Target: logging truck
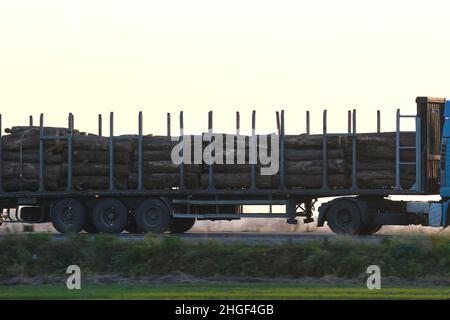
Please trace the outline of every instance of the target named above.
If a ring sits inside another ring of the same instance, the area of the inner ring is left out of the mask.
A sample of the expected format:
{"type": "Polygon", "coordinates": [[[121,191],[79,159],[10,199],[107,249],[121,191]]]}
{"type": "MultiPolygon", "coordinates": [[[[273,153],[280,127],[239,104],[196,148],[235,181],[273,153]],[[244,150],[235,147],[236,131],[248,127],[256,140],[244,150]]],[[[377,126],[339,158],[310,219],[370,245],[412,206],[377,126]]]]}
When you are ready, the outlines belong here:
{"type": "MultiPolygon", "coordinates": [[[[450,182],[447,143],[450,138],[450,102],[442,98],[417,97],[417,114],[406,115],[397,110],[395,132],[380,132],[380,115],[378,111],[377,133],[369,134],[356,132],[356,111],[349,112],[348,129],[345,133],[331,133],[327,131],[327,112],[323,112],[323,132],[319,135],[310,134],[309,112],[306,117],[306,132],[299,135],[285,135],[284,111],[277,113],[277,127],[276,144],[271,144],[270,156],[276,154],[277,172],[271,176],[262,176],[260,163],[250,161],[244,153],[239,164],[204,161],[194,164],[188,162],[186,156],[192,152],[184,143],[188,140],[184,134],[183,113],[180,113],[180,135],[174,139],[170,133],[170,113],[167,119],[167,136],[143,135],[143,113],[138,116],[139,129],[136,135],[114,136],[114,120],[111,112],[108,137],[102,134],[102,118],[99,114],[98,135],[85,135],[74,129],[74,115],[69,114],[67,128],[46,128],[41,113],[39,126],[31,125],[4,130],[10,135],[3,135],[0,140],[0,203],[2,210],[1,223],[52,223],[56,230],[62,233],[75,233],[79,232],[116,234],[125,231],[132,233],[182,233],[191,229],[197,220],[238,220],[244,218],[284,218],[290,224],[296,224],[302,216],[304,223],[312,223],[316,218],[319,228],[326,224],[337,234],[366,235],[375,233],[384,225],[415,225],[446,227],[449,223],[450,182]],[[440,195],[441,201],[393,201],[390,196],[413,196],[440,195]],[[400,124],[406,117],[414,121],[415,131],[403,131],[400,124]],[[317,199],[332,197],[318,208],[318,217],[312,217],[317,199]],[[250,206],[267,206],[265,212],[247,212],[250,206]],[[273,213],[272,206],[283,206],[283,213],[273,213]],[[182,146],[177,152],[178,162],[172,160],[176,146],[182,146]]],[[[236,159],[237,150],[251,150],[252,135],[245,137],[239,146],[240,129],[239,112],[236,116],[236,134],[230,139],[231,147],[219,156],[236,159]]],[[[208,132],[213,133],[213,119],[211,111],[208,117],[208,132]]],[[[253,112],[252,133],[255,128],[255,112],[253,112]]],[[[259,145],[253,152],[264,149],[259,145]]]]}

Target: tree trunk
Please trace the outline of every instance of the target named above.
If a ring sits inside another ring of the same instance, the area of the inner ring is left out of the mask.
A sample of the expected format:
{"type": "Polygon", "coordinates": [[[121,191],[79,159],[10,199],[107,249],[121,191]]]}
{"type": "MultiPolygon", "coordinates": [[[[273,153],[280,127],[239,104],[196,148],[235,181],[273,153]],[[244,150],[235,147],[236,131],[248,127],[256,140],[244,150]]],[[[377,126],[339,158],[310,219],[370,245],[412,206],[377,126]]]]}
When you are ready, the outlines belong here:
{"type": "MultiPolygon", "coordinates": [[[[286,174],[302,174],[307,175],[322,174],[323,170],[323,160],[310,160],[306,161],[286,161],[285,166],[286,170],[286,174]]],[[[328,174],[337,173],[345,173],[345,161],[342,159],[332,159],[328,161],[328,174]]]]}
{"type": "MultiPolygon", "coordinates": [[[[74,150],[82,150],[103,151],[109,151],[109,138],[101,136],[87,135],[89,136],[74,136],[72,144],[74,150]]],[[[129,138],[125,140],[115,140],[113,146],[114,150],[117,151],[127,152],[130,153],[133,149],[133,139],[129,138]]]]}
{"type": "MultiPolygon", "coordinates": [[[[251,186],[251,174],[246,173],[238,174],[234,173],[224,174],[219,173],[213,175],[214,186],[221,189],[228,188],[247,188],[251,186]]],[[[256,175],[256,183],[257,187],[264,188],[270,188],[272,184],[271,176],[266,176],[256,175]]],[[[201,174],[201,186],[205,189],[208,185],[209,178],[208,174],[201,174]]]]}
{"type": "MultiPolygon", "coordinates": [[[[294,174],[290,175],[286,175],[285,180],[286,186],[290,188],[312,188],[317,189],[322,187],[323,182],[323,178],[322,174],[311,175],[294,174]]],[[[347,188],[350,186],[348,176],[344,174],[329,174],[327,177],[327,183],[329,187],[334,188],[347,188]]],[[[279,175],[273,177],[274,182],[275,181],[274,185],[279,186],[279,175]]]]}
{"type": "MultiPolygon", "coordinates": [[[[395,179],[396,175],[394,170],[362,170],[357,172],[357,179],[360,181],[370,181],[380,179],[395,179]]],[[[410,179],[415,180],[415,172],[413,171],[409,171],[401,170],[400,177],[406,179],[410,179]]]]}
{"type": "MultiPolygon", "coordinates": [[[[323,135],[315,135],[302,134],[298,135],[285,135],[285,144],[286,148],[300,149],[307,148],[321,148],[323,145],[323,135]]],[[[327,138],[327,146],[330,148],[340,148],[344,146],[345,142],[345,137],[336,136],[332,136],[327,138]]]]}
{"type": "MultiPolygon", "coordinates": [[[[180,187],[180,175],[175,173],[156,173],[152,174],[148,174],[144,175],[143,179],[144,187],[147,189],[156,189],[161,188],[180,187]]],[[[199,174],[185,173],[185,183],[186,187],[191,188],[198,188],[200,184],[199,181],[199,174]]],[[[138,183],[136,174],[130,177],[130,186],[134,189],[137,187],[138,183]]]]}
{"type": "MultiPolygon", "coordinates": [[[[30,180],[24,180],[17,178],[9,178],[3,180],[3,188],[6,192],[21,191],[37,191],[39,186],[38,180],[34,179],[30,180]]],[[[49,191],[54,191],[61,190],[58,184],[58,181],[53,179],[45,179],[44,182],[45,189],[49,191]]]]}
{"type": "MultiPolygon", "coordinates": [[[[2,172],[4,178],[19,178],[22,171],[22,177],[29,179],[37,179],[39,176],[40,167],[39,164],[33,163],[23,163],[21,168],[20,163],[16,162],[2,162],[2,172]]],[[[61,178],[61,173],[59,165],[44,165],[44,174],[45,178],[49,179],[53,179],[57,180],[61,178]]]]}
{"type": "MultiPolygon", "coordinates": [[[[39,149],[40,145],[40,140],[39,135],[34,135],[22,137],[21,135],[6,135],[2,137],[2,146],[3,150],[10,151],[19,151],[21,142],[22,142],[22,150],[35,149],[39,149]]],[[[44,140],[44,146],[46,150],[50,148],[55,148],[63,145],[63,142],[60,140],[44,140]]]]}
{"type": "MultiPolygon", "coordinates": [[[[313,160],[323,160],[323,149],[293,149],[287,148],[289,149],[285,149],[285,159],[292,161],[313,160]]],[[[339,149],[331,149],[327,150],[327,155],[328,159],[344,158],[345,154],[343,148],[339,149]]]]}
{"type": "MultiPolygon", "coordinates": [[[[21,135],[26,131],[28,131],[27,136],[28,134],[32,135],[36,135],[39,136],[40,132],[40,127],[38,126],[13,126],[13,127],[5,129],[5,132],[12,135],[21,135]]],[[[69,133],[69,129],[68,128],[56,127],[44,127],[44,134],[47,135],[54,135],[63,136],[68,134],[69,133]]],[[[75,135],[79,135],[81,133],[77,130],[73,130],[73,134],[75,135]]]]}
{"type": "MultiPolygon", "coordinates": [[[[73,161],[80,162],[102,163],[109,164],[109,151],[103,151],[81,150],[73,150],[73,161]]],[[[114,162],[120,164],[129,164],[131,159],[130,154],[125,152],[114,152],[114,162]]],[[[64,159],[67,160],[67,155],[66,153],[64,159]]]]}
{"type": "MultiPolygon", "coordinates": [[[[24,150],[22,154],[22,162],[35,163],[39,163],[39,150],[29,149],[31,150],[24,150]]],[[[63,162],[63,158],[61,154],[54,154],[51,152],[44,152],[45,163],[50,164],[59,164],[63,162]]],[[[3,151],[2,156],[3,161],[20,162],[20,153],[17,151],[3,151]]]]}
{"type": "MultiPolygon", "coordinates": [[[[166,161],[171,159],[171,150],[169,149],[163,149],[161,150],[143,150],[142,155],[142,157],[144,161],[161,161],[166,160],[166,161]]],[[[133,159],[136,160],[138,159],[138,153],[137,148],[133,154],[133,159]]]]}
{"type": "MultiPolygon", "coordinates": [[[[100,163],[73,163],[73,176],[109,176],[109,165],[100,163]]],[[[114,164],[114,176],[118,177],[127,176],[130,174],[130,169],[129,165],[119,164],[114,164]]],[[[61,168],[62,174],[67,176],[68,170],[68,164],[64,163],[61,168]]]]}
{"type": "MultiPolygon", "coordinates": [[[[380,161],[358,161],[357,164],[357,169],[358,171],[367,170],[371,171],[388,170],[395,172],[396,168],[395,163],[394,161],[382,161],[378,160],[380,161]]],[[[414,173],[415,171],[415,165],[402,165],[401,168],[402,171],[408,171],[414,173]]],[[[347,162],[347,169],[350,173],[352,169],[352,164],[351,162],[347,162]]]]}
{"type": "MultiPolygon", "coordinates": [[[[73,179],[73,188],[80,191],[89,190],[109,190],[109,177],[105,176],[74,176],[73,179]]],[[[119,190],[124,190],[129,189],[128,178],[114,178],[114,184],[115,188],[119,190]]]]}
{"type": "MultiPolygon", "coordinates": [[[[170,161],[144,161],[143,164],[143,168],[145,173],[178,173],[180,169],[179,170],[179,165],[174,164],[173,162],[169,160],[170,161]]],[[[185,172],[201,173],[202,169],[202,165],[189,165],[185,164],[184,167],[185,172]]]]}
{"type": "MultiPolygon", "coordinates": [[[[383,133],[365,133],[357,134],[357,141],[359,145],[364,144],[380,145],[384,145],[388,146],[395,147],[396,143],[396,132],[385,132],[383,133]]],[[[400,134],[400,145],[405,146],[415,146],[415,133],[408,132],[404,132],[400,134]]],[[[351,144],[351,137],[349,141],[351,144]]]]}
{"type": "Polygon", "coordinates": [[[143,136],[143,144],[142,142],[143,149],[155,149],[160,150],[164,149],[167,150],[171,150],[177,143],[178,145],[178,140],[176,141],[171,141],[171,137],[165,136],[160,136],[146,135],[148,136],[143,136]]]}
{"type": "MultiPolygon", "coordinates": [[[[366,158],[373,159],[388,159],[395,160],[396,156],[396,152],[395,147],[391,146],[383,145],[365,144],[361,144],[357,146],[357,158],[360,159],[366,158]]],[[[416,155],[414,149],[404,149],[400,151],[400,157],[402,161],[415,161],[416,155]]],[[[351,157],[352,153],[351,149],[349,149],[346,156],[351,157]]]]}
{"type": "MultiPolygon", "coordinates": [[[[374,189],[390,189],[394,188],[396,184],[395,179],[374,179],[370,180],[359,181],[357,185],[361,188],[374,189]]],[[[400,183],[402,188],[405,189],[409,189],[414,185],[415,181],[416,180],[402,178],[400,183]]]]}
{"type": "MultiPolygon", "coordinates": [[[[213,177],[214,184],[216,188],[249,188],[251,184],[251,174],[234,174],[214,174],[213,177]]],[[[287,186],[291,188],[320,188],[322,185],[322,175],[287,175],[285,181],[287,186]]],[[[256,175],[256,186],[259,188],[278,188],[280,183],[280,179],[279,175],[269,176],[256,175]]],[[[329,186],[338,187],[343,187],[348,186],[348,179],[344,174],[336,175],[333,174],[328,176],[329,186]]],[[[201,179],[201,183],[204,188],[208,185],[208,174],[202,174],[201,179]]]]}

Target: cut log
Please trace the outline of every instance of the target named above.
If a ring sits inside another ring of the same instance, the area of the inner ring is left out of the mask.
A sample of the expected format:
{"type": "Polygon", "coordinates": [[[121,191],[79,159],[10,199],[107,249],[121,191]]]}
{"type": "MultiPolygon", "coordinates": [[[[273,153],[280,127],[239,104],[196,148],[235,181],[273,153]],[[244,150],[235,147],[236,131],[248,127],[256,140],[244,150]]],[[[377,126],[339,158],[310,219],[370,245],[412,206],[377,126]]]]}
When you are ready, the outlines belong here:
{"type": "MultiPolygon", "coordinates": [[[[143,160],[148,161],[155,161],[170,160],[171,158],[171,150],[169,149],[165,149],[161,150],[143,150],[142,155],[143,160]]],[[[136,160],[138,159],[138,155],[137,148],[133,154],[133,159],[136,160]]]]}
{"type": "MultiPolygon", "coordinates": [[[[214,163],[213,168],[214,173],[250,173],[251,171],[251,165],[249,164],[215,164],[214,163]]],[[[204,168],[203,172],[208,172],[208,169],[209,170],[207,165],[205,165],[204,168]]],[[[260,169],[261,168],[257,164],[256,169],[258,173],[260,169]]]]}
{"type": "MultiPolygon", "coordinates": [[[[218,144],[222,143],[223,147],[224,153],[228,151],[234,151],[232,150],[248,153],[252,142],[252,136],[245,136],[241,135],[239,136],[227,134],[221,134],[215,133],[215,138],[219,137],[218,144]],[[232,143],[233,148],[227,148],[227,142],[228,138],[232,143]],[[220,136],[223,138],[220,140],[220,136]]],[[[270,152],[271,148],[271,139],[269,135],[255,135],[256,150],[266,150],[266,152],[270,152]]],[[[213,141],[208,140],[208,133],[203,133],[202,138],[203,136],[203,150],[207,146],[213,141]]]]}
{"type": "MultiPolygon", "coordinates": [[[[395,146],[380,145],[368,144],[359,144],[357,147],[357,155],[358,159],[364,158],[375,159],[388,159],[395,160],[396,156],[395,146]]],[[[403,161],[415,161],[416,155],[414,149],[404,149],[400,151],[400,156],[403,161]]],[[[347,156],[351,158],[351,150],[347,150],[347,156]]]]}
{"type": "MultiPolygon", "coordinates": [[[[35,179],[39,177],[40,168],[39,164],[33,163],[23,163],[21,168],[20,163],[16,162],[6,162],[6,161],[2,163],[2,172],[4,178],[19,178],[21,173],[24,178],[31,179],[35,179]]],[[[56,180],[61,178],[61,173],[59,165],[45,165],[44,176],[48,179],[54,179],[56,180]]]]}
{"type": "MultiPolygon", "coordinates": [[[[143,178],[143,184],[146,189],[153,189],[164,188],[179,187],[180,185],[180,174],[170,173],[164,174],[158,173],[153,174],[146,174],[143,178]]],[[[200,184],[198,174],[187,173],[185,176],[185,183],[186,187],[191,188],[198,188],[200,184]]],[[[130,177],[130,186],[134,189],[138,186],[137,177],[134,175],[130,177]]]]}
{"type": "MultiPolygon", "coordinates": [[[[383,133],[365,133],[357,134],[357,140],[358,144],[384,145],[389,146],[395,147],[396,143],[396,132],[385,132],[383,133]]],[[[415,146],[415,133],[405,132],[400,133],[400,145],[405,146],[415,146]]],[[[351,143],[351,138],[349,138],[349,142],[351,143]]]]}
{"type": "MultiPolygon", "coordinates": [[[[323,170],[322,163],[324,162],[321,160],[305,160],[303,161],[286,161],[285,166],[286,174],[304,174],[308,175],[321,174],[323,170]]],[[[225,165],[214,164],[213,168],[214,172],[221,173],[251,173],[251,164],[223,164],[225,165]]],[[[344,173],[346,170],[345,161],[342,159],[330,159],[328,162],[328,173],[344,173]]],[[[256,165],[256,169],[258,174],[260,173],[261,165],[256,165]]],[[[208,167],[206,164],[204,167],[204,171],[208,172],[208,167]]]]}
{"type": "MultiPolygon", "coordinates": [[[[394,188],[396,183],[394,179],[374,179],[370,180],[363,180],[358,182],[358,186],[361,188],[366,188],[383,189],[390,188],[390,189],[394,188]]],[[[405,189],[410,189],[415,184],[415,180],[402,178],[400,183],[402,188],[405,189]]]]}
{"type": "MultiPolygon", "coordinates": [[[[39,163],[39,150],[35,150],[31,149],[32,150],[24,150],[22,154],[22,161],[30,163],[39,163]]],[[[44,152],[45,159],[45,163],[50,164],[59,164],[63,162],[63,158],[61,154],[54,154],[51,152],[44,152]]],[[[2,157],[3,161],[7,161],[20,162],[20,153],[17,151],[2,151],[2,157]]]]}
{"type": "MultiPolygon", "coordinates": [[[[251,174],[245,173],[247,174],[213,174],[214,187],[223,189],[226,188],[249,188],[251,184],[251,174]]],[[[285,181],[287,186],[291,188],[320,188],[322,185],[322,175],[287,175],[285,181]]],[[[269,176],[256,175],[256,186],[259,188],[279,188],[279,175],[269,176]]],[[[338,175],[329,175],[328,179],[330,187],[344,187],[348,186],[348,179],[344,174],[338,175]]],[[[208,185],[208,174],[202,174],[201,179],[202,188],[208,185]]]]}
{"type": "MultiPolygon", "coordinates": [[[[395,172],[396,167],[394,161],[383,161],[377,160],[379,161],[358,161],[357,164],[357,169],[358,171],[367,170],[371,171],[388,170],[395,172]]],[[[415,165],[402,165],[401,168],[402,171],[406,171],[414,173],[415,171],[415,165]]],[[[347,169],[348,169],[350,173],[352,169],[352,164],[350,160],[348,163],[347,161],[347,169]]]]}
{"type": "MultiPolygon", "coordinates": [[[[286,175],[285,179],[285,183],[287,187],[292,188],[315,188],[313,189],[321,188],[323,183],[323,179],[322,175],[305,175],[293,174],[291,175],[286,175]]],[[[330,174],[327,178],[327,182],[329,187],[334,188],[347,188],[350,186],[348,176],[344,174],[330,174]]],[[[275,187],[279,185],[279,175],[273,177],[275,187]]]]}
{"type": "MultiPolygon", "coordinates": [[[[307,160],[305,161],[286,161],[285,166],[286,174],[302,174],[307,175],[322,174],[323,170],[323,160],[307,160]]],[[[328,174],[337,173],[345,173],[345,161],[342,159],[332,159],[328,161],[328,174]]]]}
{"type": "MultiPolygon", "coordinates": [[[[100,163],[73,163],[73,176],[109,176],[109,165],[100,163]]],[[[130,173],[130,169],[129,165],[119,164],[114,164],[114,176],[119,177],[128,176],[130,173]]],[[[62,174],[67,175],[68,171],[68,164],[64,163],[61,168],[62,174]]]]}
{"type": "Polygon", "coordinates": [[[142,143],[143,149],[156,149],[160,150],[162,149],[171,150],[177,143],[178,145],[178,137],[176,137],[177,141],[173,141],[172,142],[171,137],[165,136],[161,136],[145,135],[147,136],[143,136],[143,141],[142,143]]]}
{"type": "MultiPolygon", "coordinates": [[[[2,137],[2,146],[3,150],[10,151],[20,151],[20,145],[22,142],[22,150],[33,149],[39,149],[40,144],[40,140],[39,135],[30,135],[32,136],[27,135],[23,137],[20,135],[6,135],[2,137]]],[[[61,148],[64,143],[60,140],[45,140],[44,145],[45,149],[59,147],[57,148],[61,148]]]]}
{"type": "MultiPolygon", "coordinates": [[[[39,182],[35,179],[31,180],[24,180],[17,178],[9,178],[3,180],[3,189],[8,192],[19,191],[37,191],[39,186],[39,182]]],[[[54,191],[61,190],[57,180],[51,179],[45,179],[44,182],[44,186],[46,190],[50,191],[54,191]]]]}
{"type": "MultiPolygon", "coordinates": [[[[109,151],[109,138],[101,136],[87,135],[89,136],[77,136],[73,137],[73,141],[72,145],[74,150],[82,150],[105,151],[109,151]]],[[[126,138],[129,136],[124,136],[125,140],[121,139],[119,140],[115,140],[113,147],[115,151],[131,152],[133,149],[133,142],[132,138],[126,138]]]]}
{"type": "MultiPolygon", "coordinates": [[[[293,161],[312,160],[319,160],[323,159],[323,149],[291,149],[289,148],[285,150],[285,159],[293,161]]],[[[345,153],[343,148],[339,149],[331,149],[327,150],[327,155],[328,159],[344,158],[345,153]]]]}
{"type": "MultiPolygon", "coordinates": [[[[213,176],[214,187],[222,189],[227,188],[249,188],[251,185],[251,174],[215,174],[213,176]]],[[[272,184],[272,176],[265,176],[257,175],[256,179],[256,183],[257,187],[264,188],[271,188],[272,184]]],[[[205,189],[208,185],[209,178],[208,174],[201,174],[201,186],[205,189]]]]}
{"type": "MultiPolygon", "coordinates": [[[[392,170],[362,170],[357,172],[357,177],[358,181],[367,181],[387,179],[395,179],[395,172],[392,170]]],[[[407,179],[415,180],[415,172],[413,171],[409,171],[401,170],[400,178],[407,179]]]]}
{"type": "MultiPolygon", "coordinates": [[[[173,162],[169,160],[170,161],[144,161],[143,164],[143,168],[145,173],[178,173],[180,169],[179,170],[179,165],[174,164],[173,162]]],[[[202,165],[189,165],[185,164],[184,167],[185,172],[200,173],[202,170],[202,165]]]]}
{"type": "MultiPolygon", "coordinates": [[[[73,179],[73,188],[80,191],[89,190],[108,190],[109,186],[109,178],[105,176],[74,176],[73,179]]],[[[114,184],[115,188],[119,190],[124,190],[128,189],[128,178],[114,178],[114,184]]]]}
{"type": "MultiPolygon", "coordinates": [[[[103,151],[81,150],[73,150],[73,161],[78,162],[106,163],[109,163],[109,151],[103,151]]],[[[115,163],[122,164],[129,164],[131,160],[130,154],[125,152],[114,152],[114,159],[115,163]]],[[[67,154],[65,154],[64,159],[67,160],[67,154]]]]}
{"type": "MultiPolygon", "coordinates": [[[[38,126],[13,126],[13,127],[5,129],[5,132],[14,135],[20,135],[27,131],[31,134],[37,135],[39,136],[40,131],[40,127],[38,126]]],[[[68,128],[56,127],[44,127],[44,134],[47,135],[56,135],[61,136],[66,135],[70,132],[68,128]]],[[[81,133],[77,130],[73,130],[73,134],[75,135],[79,135],[81,133]]]]}
{"type": "MultiPolygon", "coordinates": [[[[307,148],[319,148],[323,146],[323,135],[315,135],[302,134],[298,135],[285,135],[285,144],[286,148],[300,149],[307,148]]],[[[332,136],[327,138],[327,146],[330,148],[340,148],[344,146],[345,142],[345,137],[336,136],[332,136]]]]}

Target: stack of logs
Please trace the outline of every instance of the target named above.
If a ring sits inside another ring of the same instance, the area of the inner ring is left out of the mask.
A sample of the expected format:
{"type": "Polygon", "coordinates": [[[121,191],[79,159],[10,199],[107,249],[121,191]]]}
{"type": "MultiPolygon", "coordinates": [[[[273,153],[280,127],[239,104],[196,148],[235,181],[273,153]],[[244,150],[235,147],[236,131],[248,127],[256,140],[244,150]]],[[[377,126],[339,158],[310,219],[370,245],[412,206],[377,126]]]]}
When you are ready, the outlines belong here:
{"type": "MultiPolygon", "coordinates": [[[[357,185],[362,188],[391,188],[395,186],[395,178],[396,140],[395,133],[366,133],[357,135],[356,143],[357,161],[357,185]]],[[[285,135],[285,183],[288,188],[321,188],[324,182],[323,175],[323,135],[312,135],[302,134],[300,135],[285,135]]],[[[328,164],[326,184],[331,188],[348,188],[352,186],[353,146],[353,138],[344,135],[327,137],[327,160],[328,164]]],[[[214,165],[213,183],[216,188],[247,188],[251,186],[251,166],[247,164],[242,165],[236,164],[214,165]]],[[[408,164],[400,167],[401,186],[407,189],[412,187],[416,180],[415,174],[416,170],[415,165],[408,164]]],[[[256,179],[256,188],[276,188],[280,186],[280,175],[265,176],[257,174],[256,179]]],[[[414,163],[416,156],[414,149],[402,149],[400,155],[400,161],[414,163]]],[[[415,146],[415,133],[401,133],[400,146],[415,146]]],[[[208,185],[208,167],[201,176],[202,188],[208,185]]],[[[260,169],[258,164],[256,170],[258,174],[260,169]]],[[[245,151],[248,155],[248,146],[245,151]]]]}
{"type": "MultiPolygon", "coordinates": [[[[2,169],[3,187],[4,191],[37,190],[39,186],[39,127],[14,127],[4,131],[9,134],[2,136],[2,169]]],[[[366,133],[357,135],[357,185],[362,188],[391,188],[395,186],[395,174],[396,144],[395,133],[366,133]]],[[[77,190],[107,190],[109,186],[109,138],[88,134],[73,130],[73,170],[72,189],[77,190]]],[[[323,135],[285,135],[285,183],[288,188],[321,188],[323,184],[323,135]]],[[[180,187],[179,166],[171,161],[172,149],[178,142],[166,136],[145,135],[142,140],[143,187],[147,189],[158,189],[180,187]]],[[[114,187],[119,190],[135,190],[138,186],[138,136],[119,136],[114,142],[114,187]]],[[[330,188],[349,188],[352,183],[352,137],[342,136],[331,136],[327,138],[327,148],[328,168],[327,183],[330,188]]],[[[44,185],[47,191],[67,190],[68,155],[67,140],[54,139],[44,141],[45,175],[44,185]]],[[[249,137],[245,137],[245,145],[245,164],[214,164],[213,169],[213,183],[216,188],[251,188],[251,167],[248,163],[249,147],[249,137]]],[[[184,164],[185,182],[187,188],[208,188],[210,166],[204,164],[184,164]]],[[[278,188],[280,184],[280,175],[260,175],[260,164],[256,165],[256,188],[278,188]]],[[[410,188],[415,184],[415,165],[401,165],[401,184],[403,188],[410,188]]],[[[401,162],[415,162],[415,149],[401,149],[401,162]]],[[[415,133],[402,133],[400,144],[404,146],[415,146],[415,133]]],[[[68,135],[67,129],[47,127],[44,130],[45,135],[60,136],[68,135]]],[[[236,161],[236,143],[232,150],[224,150],[224,163],[227,154],[233,153],[236,161]]],[[[207,146],[208,142],[203,142],[203,148],[207,146]]],[[[191,150],[192,158],[195,150],[191,150]]]]}
{"type": "MultiPolygon", "coordinates": [[[[178,143],[178,141],[168,136],[157,136],[147,135],[142,137],[142,155],[143,185],[145,189],[155,189],[175,187],[180,187],[180,170],[179,166],[173,162],[171,156],[172,150],[178,143]]],[[[185,186],[188,188],[198,188],[200,183],[200,175],[202,171],[202,164],[185,164],[184,171],[185,186]]],[[[133,153],[133,165],[130,178],[130,185],[133,190],[138,186],[138,144],[135,142],[133,153]]]]}
{"type": "MultiPolygon", "coordinates": [[[[376,134],[358,134],[357,139],[357,169],[358,167],[357,178],[358,186],[364,188],[378,188],[386,186],[395,186],[396,140],[395,133],[378,133],[376,134]]],[[[412,148],[404,149],[400,149],[400,162],[409,164],[400,165],[401,186],[406,189],[411,188],[414,184],[416,180],[416,150],[412,148]]],[[[416,147],[415,133],[406,132],[400,134],[400,146],[405,147],[416,147]]],[[[346,159],[351,158],[351,148],[347,148],[346,155],[346,159]]]]}
{"type": "MultiPolygon", "coordinates": [[[[2,153],[3,187],[5,191],[32,190],[37,190],[39,185],[39,160],[40,136],[39,127],[14,127],[4,131],[9,134],[2,137],[2,153]]],[[[73,190],[96,190],[109,189],[109,138],[84,134],[74,129],[73,134],[72,170],[73,174],[72,184],[73,190]]],[[[51,191],[67,189],[68,157],[68,140],[53,139],[44,141],[44,157],[45,161],[44,172],[44,183],[45,189],[51,191]]],[[[134,149],[132,137],[122,139],[114,142],[114,182],[117,189],[129,189],[128,183],[131,165],[131,155],[134,149]]],[[[47,136],[64,136],[68,134],[67,128],[54,128],[46,127],[43,133],[47,136]]]]}

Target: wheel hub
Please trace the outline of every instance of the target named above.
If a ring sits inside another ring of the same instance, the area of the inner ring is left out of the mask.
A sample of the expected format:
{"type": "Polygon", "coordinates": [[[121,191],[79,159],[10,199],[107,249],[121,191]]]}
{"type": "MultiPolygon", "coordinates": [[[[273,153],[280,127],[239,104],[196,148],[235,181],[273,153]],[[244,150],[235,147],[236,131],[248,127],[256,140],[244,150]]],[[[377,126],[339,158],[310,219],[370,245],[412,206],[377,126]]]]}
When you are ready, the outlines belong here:
{"type": "Polygon", "coordinates": [[[63,224],[69,225],[73,224],[73,221],[75,217],[72,207],[66,207],[62,213],[62,221],[65,223],[63,224]]]}
{"type": "Polygon", "coordinates": [[[117,215],[116,211],[114,207],[108,207],[110,208],[106,208],[103,214],[103,218],[105,222],[109,225],[113,225],[114,223],[117,219],[117,215]]]}
{"type": "Polygon", "coordinates": [[[148,224],[153,225],[157,224],[160,214],[159,210],[156,208],[150,208],[146,213],[145,215],[146,221],[148,224]]]}
{"type": "Polygon", "coordinates": [[[339,210],[336,217],[337,223],[341,225],[347,225],[351,223],[352,221],[352,216],[349,210],[343,209],[341,210],[339,210]]]}

